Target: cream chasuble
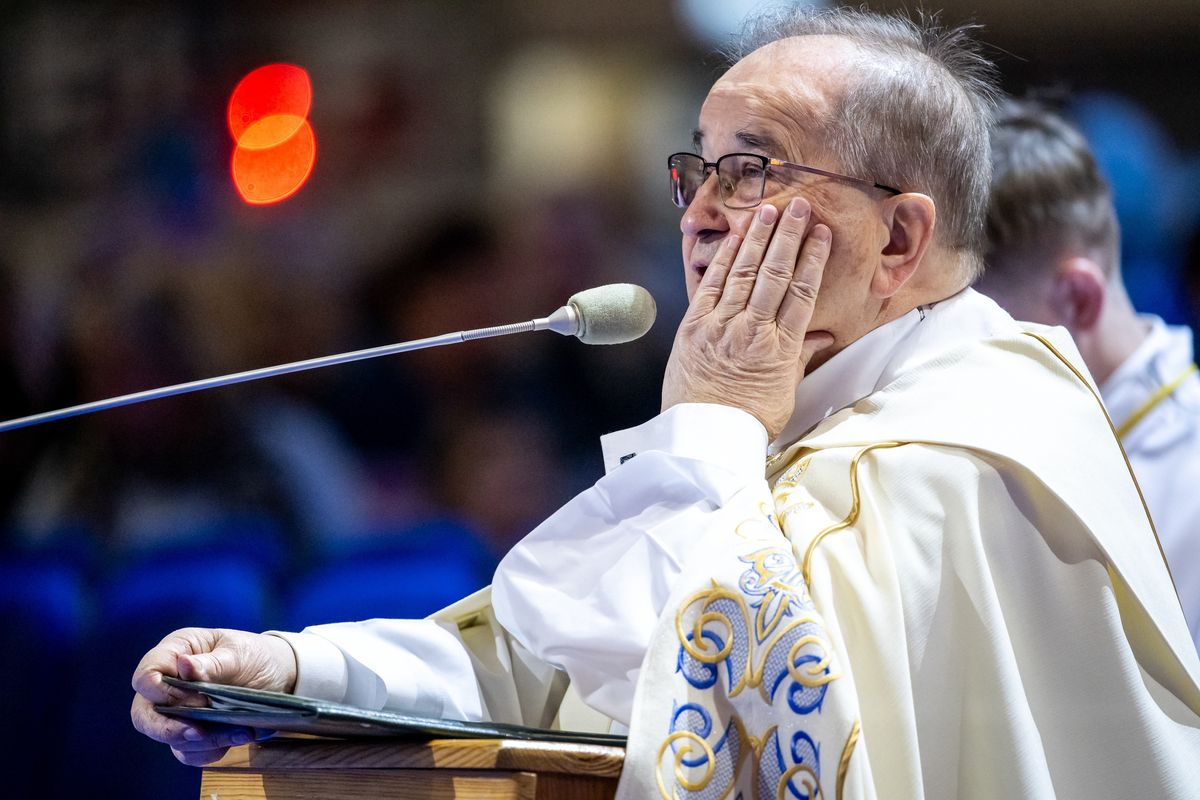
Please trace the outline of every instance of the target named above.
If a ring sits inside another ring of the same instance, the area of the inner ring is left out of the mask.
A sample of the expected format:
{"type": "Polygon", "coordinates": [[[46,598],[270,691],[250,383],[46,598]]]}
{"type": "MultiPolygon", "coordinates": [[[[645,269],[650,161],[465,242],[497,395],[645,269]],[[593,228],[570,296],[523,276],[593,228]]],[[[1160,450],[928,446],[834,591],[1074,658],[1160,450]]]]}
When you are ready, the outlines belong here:
{"type": "Polygon", "coordinates": [[[963,343],[828,419],[773,462],[771,489],[747,487],[698,535],[697,556],[674,586],[644,663],[635,703],[622,798],[746,798],[1094,796],[1195,797],[1200,795],[1200,671],[1147,516],[1101,406],[1089,386],[1058,351],[1075,352],[1068,339],[1054,344],[1043,332],[963,343]]]}

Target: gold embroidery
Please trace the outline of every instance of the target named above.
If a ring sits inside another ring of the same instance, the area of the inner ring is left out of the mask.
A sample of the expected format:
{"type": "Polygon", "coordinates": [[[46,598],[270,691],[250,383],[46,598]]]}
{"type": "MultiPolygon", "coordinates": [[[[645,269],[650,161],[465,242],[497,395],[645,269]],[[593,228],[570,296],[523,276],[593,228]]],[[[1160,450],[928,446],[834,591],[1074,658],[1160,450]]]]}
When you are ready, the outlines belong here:
{"type": "Polygon", "coordinates": [[[860,461],[864,455],[873,450],[903,446],[905,442],[884,442],[865,446],[856,453],[851,462],[850,468],[851,498],[851,508],[848,514],[843,520],[828,527],[817,533],[807,547],[802,562],[802,576],[806,585],[811,585],[811,561],[817,547],[827,536],[851,526],[857,521],[860,511],[860,495],[858,483],[858,469],[860,461]]]}
{"type": "Polygon", "coordinates": [[[812,800],[824,797],[820,782],[814,771],[808,766],[801,764],[795,764],[782,775],[777,786],[776,800],[786,800],[789,784],[795,776],[802,775],[804,779],[800,784],[805,794],[812,800]]]}
{"type": "Polygon", "coordinates": [[[776,483],[775,488],[776,490],[796,487],[807,470],[811,462],[811,456],[806,456],[798,461],[792,467],[788,468],[776,483]]]}
{"type": "Polygon", "coordinates": [[[779,623],[788,615],[793,596],[808,600],[808,589],[795,581],[799,576],[791,553],[778,546],[761,549],[741,559],[751,565],[751,570],[744,574],[739,581],[739,589],[744,593],[759,597],[754,622],[754,632],[758,642],[764,642],[779,623]],[[754,577],[754,581],[746,581],[751,573],[754,577]]]}
{"type": "MultiPolygon", "coordinates": [[[[662,776],[661,764],[667,749],[676,741],[686,740],[674,753],[674,775],[676,784],[691,792],[700,791],[707,787],[715,775],[715,754],[710,745],[700,736],[689,731],[676,731],[666,738],[660,748],[657,761],[660,766],[656,773],[656,779],[661,797],[665,800],[672,800],[672,796],[665,786],[662,776]],[[683,762],[693,751],[692,743],[699,745],[705,756],[703,773],[697,781],[689,781],[683,768],[683,762]]],[[[728,795],[728,790],[722,796],[728,795]]]]}
{"type": "MultiPolygon", "coordinates": [[[[679,800],[665,786],[662,767],[664,757],[674,742],[684,740],[684,744],[675,752],[673,770],[676,784],[689,792],[700,791],[708,787],[716,773],[716,754],[704,738],[690,731],[677,731],[668,736],[660,747],[656,764],[656,782],[662,800],[679,800]],[[696,750],[690,744],[698,743],[704,755],[704,772],[699,779],[690,781],[686,777],[684,761],[696,750]]],[[[735,716],[730,722],[739,742],[745,742],[748,746],[740,747],[736,760],[731,764],[733,776],[717,798],[721,800],[728,797],[736,785],[737,777],[747,756],[752,754],[757,763],[763,748],[776,728],[772,727],[762,739],[748,736],[740,720],[735,716]]]]}
{"type": "MultiPolygon", "coordinates": [[[[773,495],[773,499],[776,504],[781,525],[785,523],[791,513],[798,510],[806,511],[816,506],[807,490],[797,487],[788,487],[781,491],[777,488],[773,495]],[[800,499],[792,499],[798,495],[800,499]]],[[[800,557],[797,552],[796,557],[799,563],[800,557]]]]}
{"type": "Polygon", "coordinates": [[[688,597],[680,606],[676,615],[676,633],[681,644],[691,657],[701,663],[710,664],[718,663],[731,653],[733,646],[733,636],[729,635],[725,644],[717,653],[711,655],[704,652],[708,648],[701,636],[703,625],[710,621],[721,622],[727,626],[731,635],[734,627],[727,617],[716,612],[707,612],[698,617],[693,627],[692,638],[690,642],[684,631],[682,618],[686,610],[699,600],[708,599],[731,599],[745,612],[745,606],[741,596],[721,587],[713,580],[711,589],[701,590],[688,597]],[[696,649],[698,643],[701,649],[696,649]]]}
{"type": "Polygon", "coordinates": [[[751,541],[758,540],[776,539],[782,532],[780,528],[773,523],[773,518],[767,519],[755,517],[741,521],[734,529],[734,534],[739,538],[751,541]],[[743,531],[743,527],[756,525],[766,526],[767,529],[757,533],[753,532],[748,533],[743,531]]]}
{"type": "MultiPolygon", "coordinates": [[[[676,785],[688,792],[704,791],[716,776],[716,753],[704,738],[690,731],[676,731],[668,736],[660,746],[656,762],[656,782],[661,800],[679,800],[664,783],[662,765],[668,750],[675,742],[683,742],[673,754],[672,770],[676,785]],[[703,773],[696,779],[688,780],[684,763],[697,749],[694,744],[703,752],[703,762],[693,757],[697,767],[703,767],[703,773]]],[[[777,734],[778,726],[771,726],[760,738],[748,735],[739,718],[735,717],[730,720],[733,731],[741,744],[735,761],[731,764],[732,772],[729,782],[716,800],[727,798],[735,788],[745,760],[750,757],[755,764],[761,761],[765,747],[777,734]]],[[[783,773],[777,783],[776,800],[786,800],[789,784],[799,776],[799,788],[812,800],[825,797],[820,781],[813,768],[802,764],[795,764],[783,773]]],[[[858,737],[860,725],[856,719],[847,741],[838,774],[838,798],[842,796],[845,768],[858,737]]]]}
{"type": "Polygon", "coordinates": [[[785,505],[780,511],[781,518],[786,518],[792,512],[798,510],[809,510],[816,506],[812,500],[798,500],[785,505]]]}
{"type": "Polygon", "coordinates": [[[830,671],[826,672],[831,664],[832,659],[830,651],[826,643],[818,637],[811,635],[806,635],[797,640],[790,649],[786,663],[789,675],[794,680],[807,688],[815,688],[829,683],[841,677],[840,673],[830,671]],[[821,649],[822,655],[818,662],[807,669],[806,674],[800,672],[795,662],[801,648],[812,643],[821,649]]]}
{"type": "Polygon", "coordinates": [[[838,769],[836,785],[836,793],[838,798],[842,798],[850,760],[855,749],[861,730],[860,720],[856,720],[848,737],[842,753],[838,769]]]}
{"type": "MultiPolygon", "coordinates": [[[[697,592],[681,606],[676,618],[676,632],[682,647],[694,660],[703,664],[718,664],[732,654],[735,645],[737,629],[727,616],[717,611],[706,611],[698,616],[693,626],[690,641],[683,628],[682,617],[684,611],[700,600],[706,600],[705,607],[715,600],[726,599],[734,601],[742,613],[748,631],[750,623],[748,610],[740,596],[714,585],[714,589],[697,592]],[[703,627],[709,623],[718,623],[726,628],[726,642],[715,652],[705,652],[710,649],[702,635],[703,627]]],[[[806,687],[815,688],[826,684],[841,677],[840,673],[820,674],[831,664],[832,649],[826,641],[814,635],[805,635],[791,648],[786,668],[792,678],[806,687]],[[801,646],[812,645],[819,649],[820,657],[816,664],[808,668],[808,674],[801,673],[794,662],[801,646]]],[[[820,620],[813,614],[804,612],[775,634],[772,644],[756,646],[751,640],[746,642],[745,663],[738,665],[741,678],[729,689],[728,698],[737,697],[745,688],[757,689],[764,700],[769,700],[764,678],[766,663],[775,645],[792,630],[804,625],[820,625],[820,620]],[[756,651],[761,651],[761,659],[755,664],[756,651]]]]}

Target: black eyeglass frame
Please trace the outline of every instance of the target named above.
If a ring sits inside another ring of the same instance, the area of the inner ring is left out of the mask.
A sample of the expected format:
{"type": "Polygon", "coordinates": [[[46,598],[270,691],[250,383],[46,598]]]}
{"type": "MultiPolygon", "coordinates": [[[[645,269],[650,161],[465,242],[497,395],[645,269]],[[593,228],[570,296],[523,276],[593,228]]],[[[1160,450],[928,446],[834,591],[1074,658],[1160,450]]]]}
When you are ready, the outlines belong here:
{"type": "MultiPolygon", "coordinates": [[[[722,189],[718,189],[723,203],[726,207],[739,210],[753,208],[761,204],[765,197],[765,186],[768,167],[784,167],[828,178],[856,184],[866,188],[882,190],[893,196],[902,194],[901,190],[869,180],[841,174],[753,153],[729,153],[721,156],[714,162],[706,162],[702,156],[692,152],[682,151],[669,155],[668,160],[668,170],[675,170],[675,161],[679,158],[696,159],[703,165],[704,179],[695,187],[698,192],[710,174],[716,173],[720,177],[720,164],[727,159],[736,157],[756,159],[762,164],[762,171],[758,201],[752,205],[734,206],[729,204],[729,200],[722,189]]],[[[673,175],[672,180],[672,200],[678,208],[687,208],[692,200],[681,203],[683,182],[673,175]]]]}

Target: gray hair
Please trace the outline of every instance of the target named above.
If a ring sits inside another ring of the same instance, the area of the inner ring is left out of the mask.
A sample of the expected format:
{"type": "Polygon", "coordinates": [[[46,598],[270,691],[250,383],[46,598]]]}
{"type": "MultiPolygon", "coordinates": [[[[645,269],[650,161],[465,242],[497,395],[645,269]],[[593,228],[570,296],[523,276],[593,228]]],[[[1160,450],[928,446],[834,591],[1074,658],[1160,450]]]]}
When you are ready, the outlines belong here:
{"type": "Polygon", "coordinates": [[[968,277],[972,281],[981,273],[985,246],[984,224],[990,177],[987,128],[999,96],[995,67],[981,52],[972,34],[979,26],[942,27],[936,15],[917,14],[917,18],[873,13],[866,9],[797,7],[769,12],[750,20],[739,39],[723,53],[733,63],[769,43],[797,36],[831,35],[849,39],[864,52],[863,62],[855,67],[857,79],[834,104],[827,126],[831,150],[847,171],[899,189],[928,194],[937,203],[939,223],[936,233],[943,245],[965,254],[968,277]]]}
{"type": "Polygon", "coordinates": [[[992,132],[993,180],[987,221],[989,270],[1000,267],[1006,272],[1017,273],[1019,264],[1044,265],[1045,259],[1069,252],[1084,252],[1097,261],[1107,277],[1119,276],[1119,227],[1109,185],[1104,178],[1084,136],[1060,116],[1031,101],[1011,101],[999,108],[992,132]]]}

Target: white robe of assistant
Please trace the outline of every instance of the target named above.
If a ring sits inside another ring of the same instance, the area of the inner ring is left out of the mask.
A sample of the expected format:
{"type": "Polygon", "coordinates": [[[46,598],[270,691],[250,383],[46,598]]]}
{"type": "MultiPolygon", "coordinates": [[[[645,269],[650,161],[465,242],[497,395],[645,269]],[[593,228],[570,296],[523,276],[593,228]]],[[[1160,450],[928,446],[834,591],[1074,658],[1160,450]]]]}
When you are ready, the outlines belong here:
{"type": "MultiPolygon", "coordinates": [[[[1193,373],[1171,392],[1153,404],[1147,413],[1121,439],[1144,493],[1177,587],[1194,643],[1200,649],[1200,455],[1200,375],[1193,373]]],[[[1194,365],[1192,330],[1182,326],[1167,326],[1158,316],[1142,315],[1150,330],[1144,342],[1098,388],[1114,422],[1118,427],[1147,405],[1161,388],[1168,385],[1194,365]]]]}

